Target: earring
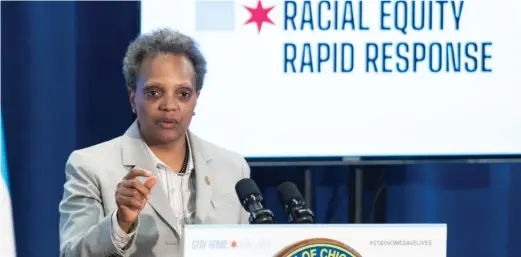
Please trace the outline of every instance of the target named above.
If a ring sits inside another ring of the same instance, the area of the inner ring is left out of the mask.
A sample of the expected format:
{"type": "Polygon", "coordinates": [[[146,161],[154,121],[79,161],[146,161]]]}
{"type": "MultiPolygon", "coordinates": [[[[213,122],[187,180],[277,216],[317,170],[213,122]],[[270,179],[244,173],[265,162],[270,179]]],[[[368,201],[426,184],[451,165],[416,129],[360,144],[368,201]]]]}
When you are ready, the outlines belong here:
{"type": "Polygon", "coordinates": [[[132,111],[135,115],[136,112],[135,109],[132,109],[132,111]]]}
{"type": "Polygon", "coordinates": [[[193,112],[193,116],[197,115],[196,114],[196,112],[193,112]]]}

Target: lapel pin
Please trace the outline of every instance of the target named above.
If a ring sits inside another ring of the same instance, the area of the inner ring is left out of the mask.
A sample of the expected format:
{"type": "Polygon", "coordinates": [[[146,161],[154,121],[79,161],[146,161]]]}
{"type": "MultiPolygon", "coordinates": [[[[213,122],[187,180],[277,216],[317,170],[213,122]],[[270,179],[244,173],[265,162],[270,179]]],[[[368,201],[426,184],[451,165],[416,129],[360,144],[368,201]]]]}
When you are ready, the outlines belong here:
{"type": "Polygon", "coordinates": [[[205,176],[204,180],[207,185],[210,185],[211,183],[210,178],[207,176],[205,176]]]}

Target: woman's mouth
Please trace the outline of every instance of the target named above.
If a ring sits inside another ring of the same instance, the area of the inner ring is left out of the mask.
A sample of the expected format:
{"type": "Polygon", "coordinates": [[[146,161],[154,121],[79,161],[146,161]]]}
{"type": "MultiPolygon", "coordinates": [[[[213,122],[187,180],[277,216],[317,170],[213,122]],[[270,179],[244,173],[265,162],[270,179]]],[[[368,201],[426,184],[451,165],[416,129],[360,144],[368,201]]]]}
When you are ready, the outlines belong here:
{"type": "Polygon", "coordinates": [[[172,129],[179,124],[178,123],[176,120],[172,119],[163,119],[165,120],[160,120],[156,123],[163,129],[172,129]]]}

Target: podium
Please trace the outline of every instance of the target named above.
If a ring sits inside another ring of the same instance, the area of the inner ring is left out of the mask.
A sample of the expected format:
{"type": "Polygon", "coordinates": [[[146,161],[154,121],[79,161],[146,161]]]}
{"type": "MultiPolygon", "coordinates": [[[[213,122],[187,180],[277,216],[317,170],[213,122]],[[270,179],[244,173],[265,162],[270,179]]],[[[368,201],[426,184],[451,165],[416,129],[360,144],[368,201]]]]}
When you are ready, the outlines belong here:
{"type": "Polygon", "coordinates": [[[187,225],[184,229],[182,247],[183,256],[188,257],[295,257],[420,257],[446,257],[447,235],[447,224],[318,224],[300,225],[296,224],[280,225],[187,225]]]}

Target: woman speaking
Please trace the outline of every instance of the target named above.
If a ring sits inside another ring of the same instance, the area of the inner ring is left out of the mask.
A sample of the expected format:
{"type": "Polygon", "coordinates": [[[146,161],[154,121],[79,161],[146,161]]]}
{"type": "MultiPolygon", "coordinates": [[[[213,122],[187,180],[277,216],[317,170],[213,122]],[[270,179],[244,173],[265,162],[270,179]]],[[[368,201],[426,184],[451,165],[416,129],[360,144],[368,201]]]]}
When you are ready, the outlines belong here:
{"type": "Polygon", "coordinates": [[[129,47],[123,62],[123,69],[132,110],[138,118],[122,136],[90,147],[72,152],[66,164],[66,179],[63,198],[59,206],[60,218],[60,251],[62,257],[153,256],[180,256],[181,235],[185,224],[233,224],[248,223],[248,217],[234,192],[234,186],[237,181],[250,175],[249,167],[243,157],[204,140],[189,132],[189,125],[194,115],[198,97],[203,87],[206,70],[206,61],[193,39],[176,31],[163,29],[139,36],[129,47]]]}

